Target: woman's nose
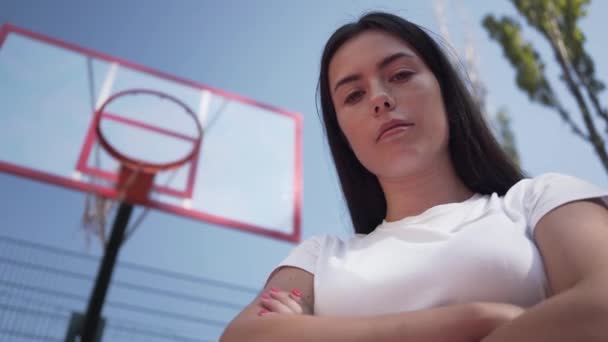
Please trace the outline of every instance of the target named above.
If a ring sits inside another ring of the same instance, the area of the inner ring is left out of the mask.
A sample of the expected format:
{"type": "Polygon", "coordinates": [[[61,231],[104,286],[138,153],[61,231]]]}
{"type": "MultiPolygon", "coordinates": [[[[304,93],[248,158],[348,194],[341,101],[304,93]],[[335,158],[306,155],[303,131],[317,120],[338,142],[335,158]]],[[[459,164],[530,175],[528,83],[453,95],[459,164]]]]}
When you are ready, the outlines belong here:
{"type": "Polygon", "coordinates": [[[382,92],[375,96],[373,100],[373,107],[374,115],[379,115],[386,112],[389,112],[394,109],[395,105],[395,101],[390,95],[385,92],[382,92]]]}

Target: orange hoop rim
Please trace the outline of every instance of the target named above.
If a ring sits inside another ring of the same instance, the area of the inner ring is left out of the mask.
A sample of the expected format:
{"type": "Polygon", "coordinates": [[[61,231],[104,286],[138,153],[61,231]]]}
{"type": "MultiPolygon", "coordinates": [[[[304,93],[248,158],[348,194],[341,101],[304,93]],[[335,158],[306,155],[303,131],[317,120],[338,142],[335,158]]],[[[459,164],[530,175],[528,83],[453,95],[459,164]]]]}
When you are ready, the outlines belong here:
{"type": "Polygon", "coordinates": [[[168,94],[158,91],[150,89],[136,88],[138,89],[130,89],[121,91],[114,94],[107,99],[95,113],[95,130],[100,144],[111,156],[120,161],[121,164],[132,169],[154,174],[160,171],[164,171],[176,168],[184,164],[193,159],[199,150],[203,136],[203,129],[197,116],[188,106],[178,99],[168,94]],[[108,104],[120,97],[131,95],[138,95],[140,94],[155,95],[162,99],[166,99],[176,104],[184,110],[194,121],[198,132],[198,136],[193,143],[194,145],[191,151],[183,157],[174,161],[163,163],[155,163],[139,160],[128,156],[122,153],[109,142],[104,135],[100,125],[104,111],[108,104]]]}

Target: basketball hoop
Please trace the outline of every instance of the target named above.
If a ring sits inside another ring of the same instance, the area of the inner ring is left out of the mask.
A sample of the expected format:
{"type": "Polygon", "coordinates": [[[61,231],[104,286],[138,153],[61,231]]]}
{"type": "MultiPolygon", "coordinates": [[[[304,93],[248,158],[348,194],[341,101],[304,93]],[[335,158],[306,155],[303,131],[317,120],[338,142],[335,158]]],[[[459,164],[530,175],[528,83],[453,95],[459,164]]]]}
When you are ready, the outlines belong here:
{"type": "Polygon", "coordinates": [[[132,203],[145,203],[148,199],[149,194],[153,184],[155,175],[161,171],[166,171],[177,168],[193,159],[199,151],[203,135],[203,130],[195,113],[186,105],[175,97],[158,91],[146,89],[131,89],[115,93],[106,100],[95,113],[95,119],[94,123],[97,136],[99,143],[104,149],[109,154],[120,162],[119,178],[116,187],[119,192],[119,201],[126,201],[132,203]],[[110,103],[123,96],[132,96],[142,94],[152,95],[172,102],[183,109],[185,113],[192,117],[195,123],[198,135],[194,141],[191,151],[181,158],[176,160],[164,163],[153,163],[133,158],[121,152],[110,143],[106,138],[101,128],[101,121],[104,115],[104,110],[110,103]]]}

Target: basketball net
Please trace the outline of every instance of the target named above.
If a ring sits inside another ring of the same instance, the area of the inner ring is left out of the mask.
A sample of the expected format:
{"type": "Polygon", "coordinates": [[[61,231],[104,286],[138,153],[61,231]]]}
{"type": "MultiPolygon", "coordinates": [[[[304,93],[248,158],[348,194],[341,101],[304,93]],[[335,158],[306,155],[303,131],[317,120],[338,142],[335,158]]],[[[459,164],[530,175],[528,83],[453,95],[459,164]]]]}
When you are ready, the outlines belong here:
{"type": "Polygon", "coordinates": [[[85,206],[81,221],[82,228],[84,229],[86,245],[88,250],[91,244],[91,240],[94,238],[98,239],[101,245],[105,247],[106,239],[106,233],[107,219],[114,206],[114,201],[99,195],[88,193],[85,199],[85,206]]]}
{"type": "MultiPolygon", "coordinates": [[[[81,220],[81,226],[85,234],[85,241],[87,250],[90,248],[91,240],[95,238],[99,240],[102,247],[105,247],[106,241],[106,230],[108,217],[114,206],[114,202],[108,198],[99,195],[95,193],[90,192],[86,194],[84,211],[81,220]]],[[[100,98],[96,100],[96,95],[95,86],[93,82],[94,78],[94,72],[92,63],[92,59],[88,56],[87,62],[90,104],[92,114],[95,115],[100,103],[105,100],[113,82],[114,75],[116,70],[110,73],[105,81],[101,90],[100,98]]],[[[94,152],[95,156],[95,167],[99,168],[101,164],[99,151],[100,147],[97,145],[94,152]]],[[[94,185],[98,181],[94,176],[91,181],[94,185]]]]}
{"type": "MultiPolygon", "coordinates": [[[[114,207],[116,202],[120,202],[125,200],[127,192],[134,183],[140,172],[139,170],[134,170],[120,189],[116,200],[112,200],[106,197],[93,193],[88,193],[85,200],[85,207],[82,218],[82,226],[85,231],[85,240],[89,250],[92,238],[97,238],[100,242],[101,246],[105,247],[107,240],[107,226],[108,218],[114,207]]],[[[96,149],[96,155],[98,155],[99,145],[96,149]]],[[[97,167],[99,165],[98,158],[96,158],[97,167]]],[[[136,221],[141,223],[141,220],[136,221]]]]}

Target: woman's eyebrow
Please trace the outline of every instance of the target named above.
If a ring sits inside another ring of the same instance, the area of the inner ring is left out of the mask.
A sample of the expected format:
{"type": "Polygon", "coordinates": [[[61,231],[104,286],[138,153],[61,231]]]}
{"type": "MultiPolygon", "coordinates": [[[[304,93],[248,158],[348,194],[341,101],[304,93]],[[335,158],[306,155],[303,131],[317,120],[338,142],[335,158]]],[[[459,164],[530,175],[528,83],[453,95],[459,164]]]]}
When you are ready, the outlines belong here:
{"type": "MultiPolygon", "coordinates": [[[[382,69],[396,60],[403,58],[412,58],[415,56],[409,53],[403,52],[397,52],[386,57],[380,61],[377,65],[377,69],[382,69]]],[[[334,88],[335,93],[339,87],[345,84],[359,80],[362,76],[359,74],[352,74],[341,79],[337,82],[334,88]]]]}
{"type": "Polygon", "coordinates": [[[394,61],[401,58],[414,58],[414,55],[409,53],[403,52],[398,52],[384,58],[381,62],[378,63],[377,68],[381,69],[392,63],[394,61]]]}

